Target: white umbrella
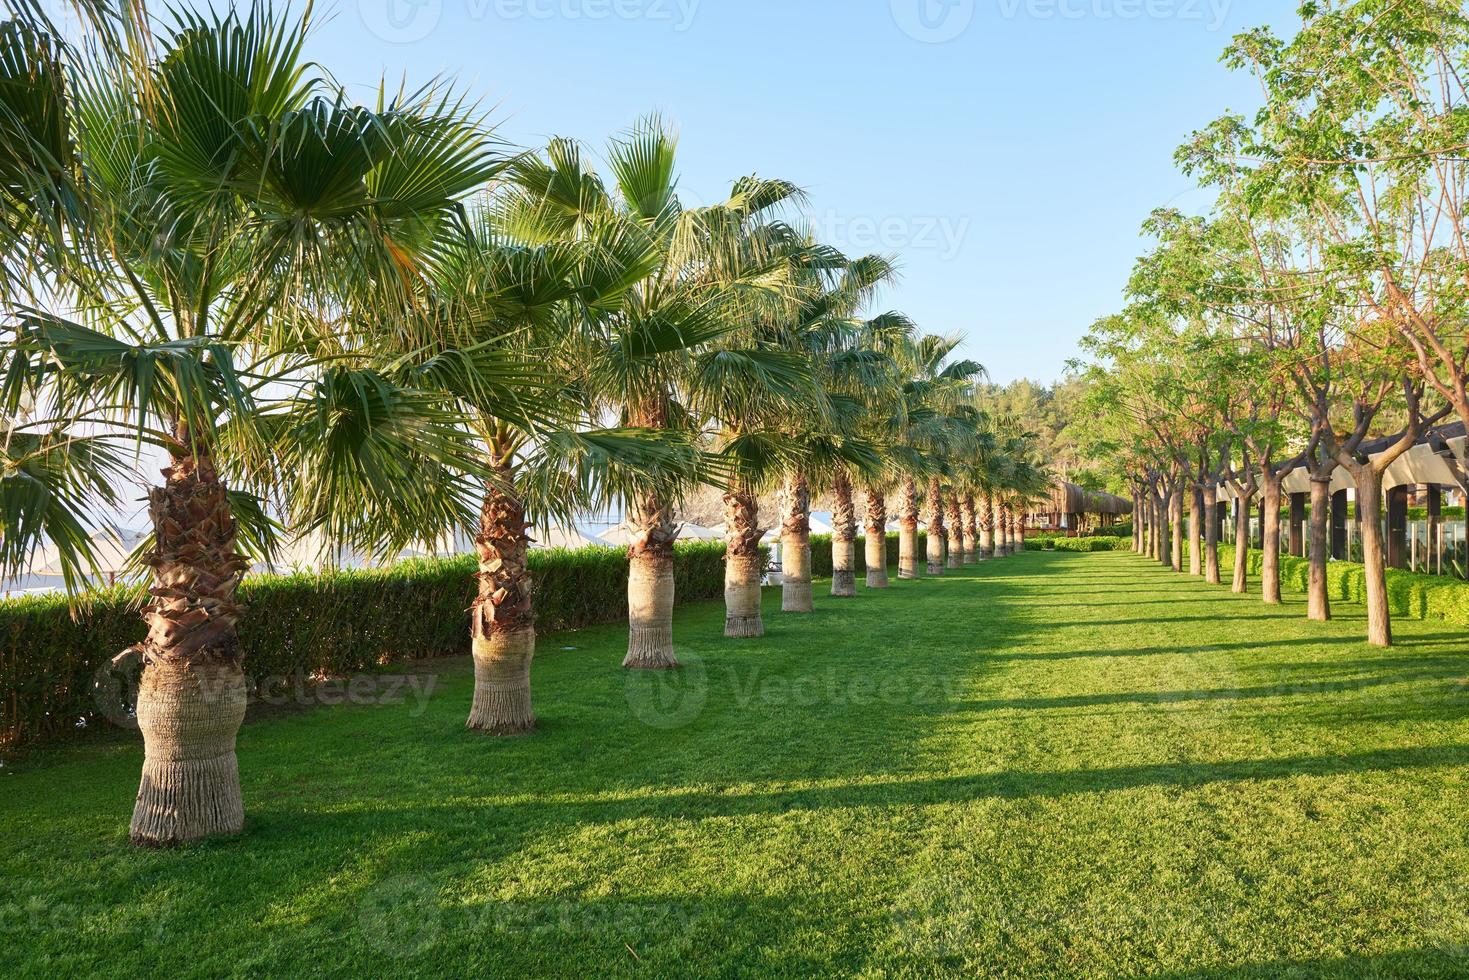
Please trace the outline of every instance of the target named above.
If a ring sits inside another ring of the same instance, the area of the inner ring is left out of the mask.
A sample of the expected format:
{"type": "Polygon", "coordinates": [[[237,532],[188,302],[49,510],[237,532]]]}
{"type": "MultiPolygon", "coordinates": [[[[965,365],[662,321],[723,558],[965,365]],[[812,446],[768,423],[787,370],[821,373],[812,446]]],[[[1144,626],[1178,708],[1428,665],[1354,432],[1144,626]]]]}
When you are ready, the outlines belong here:
{"type": "Polygon", "coordinates": [[[602,544],[603,542],[591,539],[576,529],[559,526],[554,526],[544,531],[532,530],[533,548],[544,549],[558,548],[571,549],[579,549],[591,545],[602,544]]]}
{"type": "Polygon", "coordinates": [[[707,541],[722,540],[723,532],[691,523],[684,523],[678,533],[679,540],[696,540],[707,541]]]}
{"type": "MultiPolygon", "coordinates": [[[[91,537],[91,549],[98,571],[110,578],[122,572],[127,566],[130,555],[147,536],[147,532],[132,529],[109,527],[91,537]]],[[[59,551],[49,542],[36,553],[30,570],[30,574],[42,576],[59,576],[63,574],[59,551]]]]}
{"type": "Polygon", "coordinates": [[[625,525],[619,525],[597,534],[597,540],[606,545],[617,546],[627,546],[630,542],[630,535],[625,525]]]}

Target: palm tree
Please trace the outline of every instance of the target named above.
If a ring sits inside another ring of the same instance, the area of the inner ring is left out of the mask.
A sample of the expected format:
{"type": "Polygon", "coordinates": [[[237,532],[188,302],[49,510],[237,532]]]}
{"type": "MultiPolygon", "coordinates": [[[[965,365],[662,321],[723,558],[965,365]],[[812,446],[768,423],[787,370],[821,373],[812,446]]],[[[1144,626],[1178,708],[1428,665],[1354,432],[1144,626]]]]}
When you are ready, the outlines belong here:
{"type": "Polygon", "coordinates": [[[126,50],[98,45],[79,67],[52,77],[53,135],[66,144],[73,224],[63,238],[38,251],[53,287],[47,306],[12,309],[5,388],[14,407],[23,391],[47,409],[32,420],[38,431],[82,426],[162,455],[164,482],[147,495],[154,534],[141,559],[152,572],[146,639],[130,653],[144,663],[137,707],[146,758],[130,836],[140,844],[160,845],[239,831],[244,823],[234,743],[246,700],[236,629],[241,609],[234,593],[247,564],[241,547],[269,546],[272,526],[261,500],[268,495],[305,528],[332,532],[391,523],[425,529],[462,516],[475,467],[456,414],[393,376],[393,368],[352,338],[367,318],[413,314],[402,286],[453,222],[458,197],[495,174],[501,163],[489,138],[458,102],[429,90],[382,100],[373,110],[354,105],[300,58],[306,24],[259,12],[205,17],[179,13],[177,24],[126,50]],[[409,491],[428,479],[466,491],[424,498],[409,491]]]}
{"type": "MultiPolygon", "coordinates": [[[[476,683],[466,727],[492,735],[518,735],[536,727],[530,680],[535,644],[533,585],[527,562],[534,531],[553,522],[569,524],[580,509],[601,507],[629,492],[651,486],[675,486],[695,471],[698,453],[692,441],[675,431],[598,427],[586,386],[566,382],[589,354],[584,343],[588,314],[627,287],[627,254],[577,225],[568,189],[584,187],[585,173],[576,144],[554,139],[543,156],[521,155],[509,167],[509,177],[469,212],[463,233],[444,246],[423,279],[423,300],[434,314],[413,324],[423,336],[383,337],[377,342],[418,352],[404,366],[418,384],[434,387],[463,411],[473,444],[481,447],[487,478],[472,530],[478,564],[469,624],[476,683]],[[519,365],[535,364],[541,388],[516,400],[506,397],[504,371],[484,362],[485,351],[511,352],[519,365]]],[[[404,543],[391,527],[370,536],[404,543]]]]}
{"type": "MultiPolygon", "coordinates": [[[[928,335],[907,346],[905,364],[909,377],[903,388],[907,404],[904,439],[908,448],[923,458],[929,516],[927,567],[929,575],[943,575],[946,542],[943,482],[948,451],[961,449],[972,419],[960,410],[971,397],[973,381],[983,376],[984,368],[976,362],[967,360],[949,362],[950,355],[962,342],[962,337],[928,335]]],[[[902,481],[903,508],[900,520],[900,577],[917,578],[916,531],[918,519],[918,478],[910,471],[902,481]]]]}
{"type": "MultiPolygon", "coordinates": [[[[677,195],[676,137],[657,117],[649,117],[610,144],[606,158],[615,184],[609,187],[588,167],[546,201],[551,216],[597,241],[621,270],[621,289],[607,289],[590,307],[577,381],[600,410],[617,416],[624,427],[696,436],[700,421],[690,406],[700,398],[696,388],[710,376],[711,364],[699,354],[774,303],[790,301],[791,287],[783,264],[743,262],[738,244],[741,234],[799,194],[787,182],[749,178],[739,181],[728,199],[706,208],[684,209],[677,195]]],[[[624,667],[663,670],[679,666],[672,643],[674,508],[687,481],[673,488],[662,482],[624,488],[623,498],[629,535],[629,645],[624,667]]]]}
{"type": "Polygon", "coordinates": [[[855,596],[855,512],[851,479],[873,473],[879,468],[878,450],[860,430],[867,410],[866,393],[870,387],[891,382],[888,358],[871,345],[876,327],[857,318],[857,313],[880,285],[894,275],[890,261],[876,255],[848,261],[838,253],[807,240],[794,270],[805,287],[805,298],[784,321],[784,344],[810,364],[822,396],[805,414],[792,417],[786,432],[803,447],[801,462],[787,471],[782,532],[783,612],[813,612],[809,535],[811,481],[834,495],[832,596],[855,596]]]}
{"type": "MultiPolygon", "coordinates": [[[[815,444],[830,458],[823,483],[833,498],[832,576],[831,595],[840,598],[855,597],[855,545],[857,526],[853,479],[873,478],[882,470],[882,447],[889,408],[882,402],[899,388],[898,362],[889,354],[895,333],[901,337],[907,329],[907,320],[896,314],[886,314],[863,322],[856,315],[882,284],[892,281],[896,272],[890,260],[872,254],[850,263],[832,288],[823,292],[808,313],[808,354],[813,360],[828,404],[827,435],[815,444]]],[[[885,542],[879,567],[885,580],[885,542]]]]}

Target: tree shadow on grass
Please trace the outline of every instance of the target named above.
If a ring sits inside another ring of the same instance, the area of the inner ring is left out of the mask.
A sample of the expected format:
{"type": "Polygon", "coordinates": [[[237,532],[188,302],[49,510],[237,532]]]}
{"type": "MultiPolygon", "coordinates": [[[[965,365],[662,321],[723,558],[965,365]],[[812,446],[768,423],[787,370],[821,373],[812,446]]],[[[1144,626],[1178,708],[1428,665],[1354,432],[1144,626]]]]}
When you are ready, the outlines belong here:
{"type": "MultiPolygon", "coordinates": [[[[1197,646],[1161,646],[1069,651],[997,653],[988,655],[995,662],[1020,661],[1063,661],[1079,659],[1101,659],[1200,654],[1234,651],[1270,650],[1275,648],[1296,649],[1309,649],[1322,647],[1353,646],[1376,651],[1359,638],[1348,636],[1324,636],[1279,640],[1251,640],[1236,642],[1214,642],[1197,646]]],[[[1426,650],[1438,647],[1446,647],[1458,655],[1443,660],[1442,665],[1448,667],[1456,664],[1459,668],[1469,670],[1469,657],[1460,650],[1466,636],[1457,632],[1414,636],[1400,640],[1397,649],[1426,650]]],[[[1289,668],[1312,670],[1329,665],[1318,660],[1277,662],[1270,664],[1248,664],[1248,666],[1289,668]]],[[[1370,662],[1379,665],[1389,662],[1413,665],[1422,663],[1422,654],[1409,657],[1384,659],[1376,656],[1370,662]]],[[[1359,661],[1348,667],[1360,668],[1359,661]]]]}
{"type": "Polygon", "coordinates": [[[1319,978],[1410,977],[1426,980],[1430,978],[1461,978],[1469,974],[1469,949],[1447,942],[1441,946],[1425,946],[1377,955],[1351,955],[1334,958],[1274,960],[1227,966],[1216,966],[1154,974],[1156,980],[1280,980],[1285,977],[1312,980],[1319,978]]]}

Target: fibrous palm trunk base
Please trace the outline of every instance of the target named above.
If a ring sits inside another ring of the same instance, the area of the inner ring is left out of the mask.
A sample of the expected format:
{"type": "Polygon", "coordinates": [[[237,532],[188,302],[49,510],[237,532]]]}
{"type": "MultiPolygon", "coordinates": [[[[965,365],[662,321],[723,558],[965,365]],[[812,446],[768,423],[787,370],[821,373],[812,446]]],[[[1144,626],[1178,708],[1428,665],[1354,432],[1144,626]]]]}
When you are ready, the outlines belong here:
{"type": "Polygon", "coordinates": [[[945,536],[941,529],[936,529],[931,525],[927,540],[927,573],[931,576],[942,576],[945,571],[945,561],[944,557],[945,545],[945,536]]]}
{"type": "Polygon", "coordinates": [[[475,683],[471,710],[466,725],[468,729],[501,736],[524,734],[534,729],[536,724],[531,697],[531,668],[535,647],[535,633],[533,627],[511,632],[497,632],[472,638],[475,683]]]}
{"type": "Polygon", "coordinates": [[[899,578],[905,580],[914,580],[920,578],[916,529],[911,529],[904,527],[899,530],[899,578]]]}
{"type": "Polygon", "coordinates": [[[732,638],[750,638],[764,636],[764,631],[761,610],[761,556],[732,556],[727,559],[725,590],[726,615],[725,636],[732,638]]]}
{"type": "Polygon", "coordinates": [[[782,550],[783,579],[782,584],[782,612],[813,613],[814,607],[811,573],[811,553],[808,535],[787,534],[783,537],[782,550]]]}
{"type": "Polygon", "coordinates": [[[887,568],[887,539],[885,531],[875,531],[868,529],[865,536],[866,587],[870,589],[889,589],[889,578],[887,568]]]}
{"type": "Polygon", "coordinates": [[[629,644],[623,667],[635,669],[671,669],[679,666],[672,644],[672,613],[674,602],[674,580],[672,559],[661,555],[642,553],[630,557],[628,587],[629,617],[629,644]]]}
{"type": "Polygon", "coordinates": [[[215,836],[238,834],[243,829],[244,817],[236,753],[236,735],[245,715],[246,687],[241,667],[234,663],[153,661],[145,665],[137,701],[137,719],[145,741],[145,759],[129,835],[135,845],[168,846],[215,836]]]}
{"type": "Polygon", "coordinates": [[[831,592],[832,597],[847,598],[856,596],[855,574],[854,570],[855,560],[855,545],[853,540],[834,539],[832,543],[833,573],[831,592]]]}

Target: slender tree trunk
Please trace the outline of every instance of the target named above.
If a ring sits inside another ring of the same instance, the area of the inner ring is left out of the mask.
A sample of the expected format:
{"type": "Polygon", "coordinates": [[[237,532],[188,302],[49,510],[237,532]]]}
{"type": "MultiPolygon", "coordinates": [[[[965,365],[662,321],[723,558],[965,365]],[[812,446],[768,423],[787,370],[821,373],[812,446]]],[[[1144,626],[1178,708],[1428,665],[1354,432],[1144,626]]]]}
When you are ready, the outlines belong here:
{"type": "Polygon", "coordinates": [[[1280,553],[1281,527],[1280,510],[1282,491],[1282,477],[1269,466],[1265,466],[1262,473],[1264,518],[1263,523],[1263,547],[1261,581],[1263,601],[1268,604],[1281,604],[1280,553]]]}
{"type": "Polygon", "coordinates": [[[951,493],[947,501],[946,508],[947,535],[946,568],[951,569],[961,568],[964,561],[963,521],[961,504],[957,493],[951,493]]]}
{"type": "Polygon", "coordinates": [[[901,496],[899,520],[899,579],[912,580],[920,578],[917,538],[917,528],[919,517],[918,493],[916,483],[912,476],[905,476],[901,483],[901,496]]]}
{"type": "Polygon", "coordinates": [[[1233,594],[1246,594],[1248,586],[1248,570],[1250,546],[1249,531],[1249,512],[1253,494],[1235,499],[1235,559],[1233,573],[1232,590],[1233,594]]]}
{"type": "Polygon", "coordinates": [[[1309,517],[1308,602],[1308,619],[1315,621],[1328,621],[1332,618],[1327,583],[1327,566],[1330,555],[1330,475],[1323,479],[1311,478],[1311,511],[1309,517]]]}
{"type": "Polygon", "coordinates": [[[993,496],[986,494],[981,497],[979,503],[980,511],[978,516],[979,528],[979,556],[981,560],[992,560],[996,555],[996,535],[997,511],[993,496]]]}
{"type": "Polygon", "coordinates": [[[495,462],[496,480],[489,485],[482,503],[479,531],[474,542],[478,558],[477,593],[471,608],[471,636],[475,683],[472,704],[466,728],[494,735],[518,735],[534,729],[536,722],[531,699],[531,668],[535,647],[532,581],[526,562],[530,541],[523,501],[506,491],[514,487],[515,474],[509,456],[497,455],[495,462]]]}
{"type": "Polygon", "coordinates": [[[855,540],[857,523],[852,489],[849,478],[844,470],[839,469],[833,478],[833,491],[834,501],[832,546],[833,572],[831,595],[835,597],[856,597],[855,572],[855,540]]]}
{"type": "Polygon", "coordinates": [[[962,504],[962,514],[964,529],[964,540],[963,563],[967,565],[976,564],[979,559],[979,543],[978,522],[975,497],[970,493],[965,495],[962,504]]]}
{"type": "Polygon", "coordinates": [[[1169,508],[1172,533],[1170,567],[1175,572],[1180,574],[1183,570],[1183,534],[1184,530],[1182,508],[1183,510],[1183,494],[1182,487],[1173,489],[1170,495],[1169,508]]]}
{"type": "Polygon", "coordinates": [[[881,488],[870,484],[866,488],[865,510],[866,566],[866,586],[870,589],[885,589],[889,587],[887,548],[887,515],[884,495],[881,488]]]}
{"type": "Polygon", "coordinates": [[[236,590],[247,563],[236,551],[236,528],[225,489],[208,454],[193,451],[185,434],[163,474],[166,483],[149,491],[149,510],[157,540],[147,560],[153,575],[152,600],[142,609],[148,636],[135,648],[142,656],[143,672],[137,699],[137,719],[144,738],[145,756],[129,835],[136,845],[167,846],[214,836],[238,834],[243,828],[244,816],[236,753],[236,736],[245,714],[246,690],[236,629],[242,607],[235,601],[236,590]]]}
{"type": "Polygon", "coordinates": [[[741,486],[723,495],[726,518],[726,559],[725,592],[726,614],[725,637],[749,638],[764,636],[761,608],[762,589],[761,584],[762,566],[759,544],[765,530],[758,526],[758,499],[748,486],[741,486]]]}
{"type": "Polygon", "coordinates": [[[1014,516],[1014,550],[1016,554],[1025,552],[1025,533],[1027,521],[1027,514],[1024,510],[1017,512],[1014,516]]]}
{"type": "Polygon", "coordinates": [[[1204,490],[1205,577],[1208,584],[1217,585],[1221,583],[1221,573],[1219,555],[1218,490],[1216,485],[1209,483],[1204,490]]]}
{"type": "Polygon", "coordinates": [[[1385,577],[1386,565],[1384,540],[1382,530],[1382,477],[1372,465],[1358,465],[1352,471],[1355,485],[1357,515],[1360,521],[1368,619],[1368,643],[1381,647],[1393,646],[1390,608],[1385,577]]]}
{"type": "Polygon", "coordinates": [[[1160,493],[1155,496],[1153,505],[1155,514],[1154,557],[1159,563],[1165,566],[1171,566],[1171,560],[1168,551],[1168,541],[1167,498],[1160,493]]]}
{"type": "Polygon", "coordinates": [[[782,608],[783,612],[814,613],[810,549],[810,526],[809,517],[810,497],[808,481],[803,473],[793,472],[786,477],[782,531],[782,557],[783,575],[782,608]]]}
{"type": "Polygon", "coordinates": [[[941,483],[938,477],[930,477],[927,500],[928,525],[927,538],[927,574],[931,576],[942,576],[944,572],[944,555],[946,540],[944,506],[941,483]]]}
{"type": "Polygon", "coordinates": [[[1198,576],[1203,575],[1203,546],[1203,491],[1201,487],[1195,486],[1192,491],[1189,519],[1189,575],[1198,576]]]}
{"type": "Polygon", "coordinates": [[[1141,502],[1141,495],[1133,493],[1133,506],[1132,551],[1137,554],[1142,554],[1144,550],[1144,532],[1145,524],[1141,502]]]}

